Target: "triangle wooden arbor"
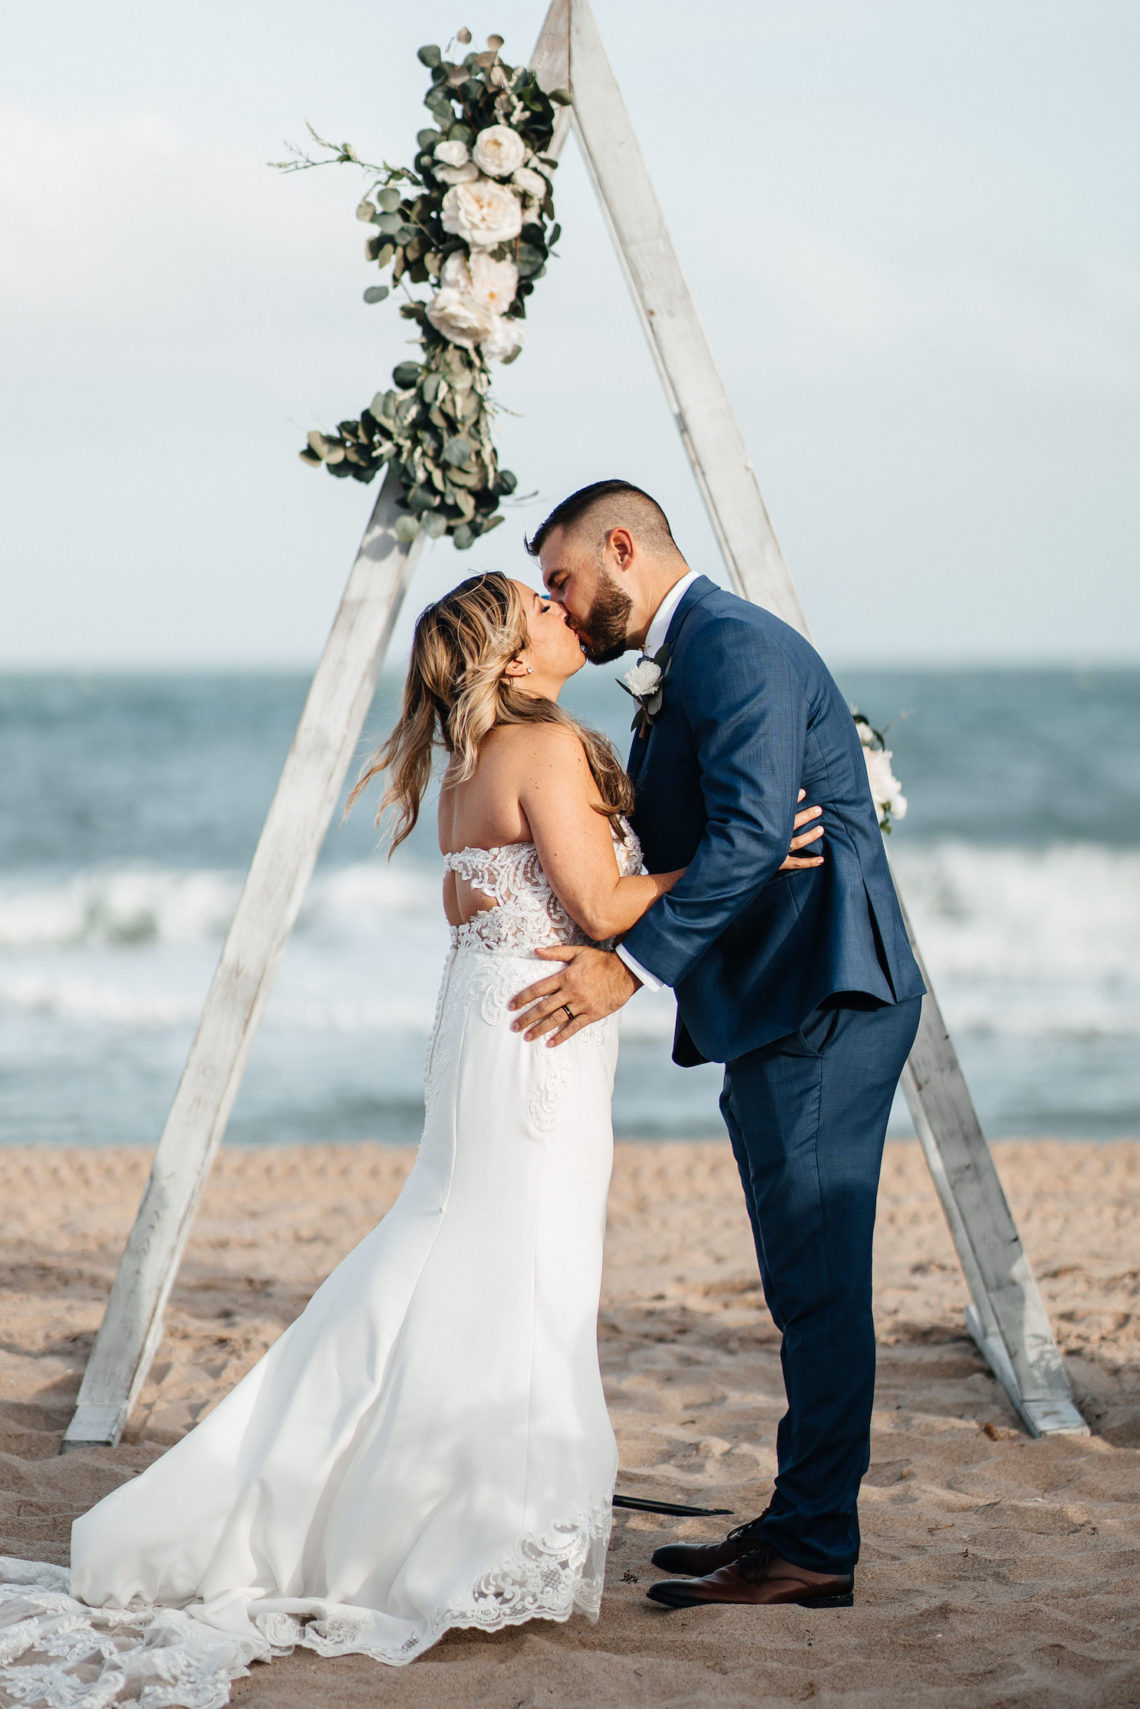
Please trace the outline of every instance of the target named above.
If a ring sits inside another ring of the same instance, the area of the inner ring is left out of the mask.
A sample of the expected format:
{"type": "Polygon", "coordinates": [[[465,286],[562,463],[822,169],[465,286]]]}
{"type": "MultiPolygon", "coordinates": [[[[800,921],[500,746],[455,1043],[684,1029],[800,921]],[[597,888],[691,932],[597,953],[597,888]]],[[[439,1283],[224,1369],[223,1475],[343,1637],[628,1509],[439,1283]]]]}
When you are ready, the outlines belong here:
{"type": "MultiPolygon", "coordinates": [[[[389,473],[374,507],[270,807],[83,1379],[62,1449],[117,1442],[159,1345],[166,1306],[200,1195],[224,1131],[277,968],[295,920],[365,720],[396,618],[422,548],[423,535],[409,545],[397,540],[394,477],[389,473]]],[[[573,123],[688,457],[735,588],[807,634],[807,623],[767,514],[742,437],[686,284],[588,0],[552,0],[531,62],[544,87],[569,89],[573,105],[562,111],[551,152],[559,153],[573,123]]],[[[969,1331],[1032,1435],[1088,1431],[1073,1402],[1049,1322],[932,989],[902,1084],[973,1298],[965,1313],[969,1331]]]]}

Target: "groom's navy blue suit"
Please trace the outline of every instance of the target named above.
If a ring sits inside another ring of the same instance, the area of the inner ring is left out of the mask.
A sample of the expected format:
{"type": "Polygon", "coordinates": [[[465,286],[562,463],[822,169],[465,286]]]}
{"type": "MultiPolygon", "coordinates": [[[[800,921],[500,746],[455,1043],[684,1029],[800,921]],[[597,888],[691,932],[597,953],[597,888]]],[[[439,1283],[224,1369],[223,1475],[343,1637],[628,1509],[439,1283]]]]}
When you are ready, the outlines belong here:
{"type": "Polygon", "coordinates": [[[623,946],[647,971],[674,988],[679,1010],[673,1058],[684,1066],[711,1059],[726,1064],[721,1106],[743,1181],[768,1307],[780,1331],[788,1408],[778,1430],[776,1492],[760,1533],[783,1557],[811,1570],[846,1574],[858,1557],[857,1494],[867,1463],[874,1376],[871,1247],[883,1142],[894,1091],[914,1037],[924,988],[895,897],[854,721],[834,681],[810,644],[775,616],[699,577],[685,592],[669,625],[670,666],[660,711],[632,748],[629,769],[636,788],[635,825],[651,872],[686,866],[685,877],[626,934],[623,946]],[[782,873],[800,787],[823,809],[824,865],[782,873]]]}

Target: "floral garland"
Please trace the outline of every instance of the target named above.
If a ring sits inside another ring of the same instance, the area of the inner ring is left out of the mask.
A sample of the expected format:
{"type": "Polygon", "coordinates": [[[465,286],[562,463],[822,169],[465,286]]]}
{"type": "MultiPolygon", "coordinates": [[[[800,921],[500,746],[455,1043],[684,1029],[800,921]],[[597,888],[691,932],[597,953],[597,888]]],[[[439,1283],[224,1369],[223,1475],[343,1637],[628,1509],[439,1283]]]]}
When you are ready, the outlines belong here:
{"type": "Polygon", "coordinates": [[[900,782],[893,774],[892,766],[893,752],[886,747],[884,733],[873,728],[867,718],[856,710],[852,711],[863,752],[872,796],[879,818],[880,830],[889,835],[894,821],[900,821],[906,816],[907,804],[900,782]]]}
{"type": "MultiPolygon", "coordinates": [[[[423,357],[395,365],[392,388],[377,392],[358,419],[341,421],[335,433],[311,431],[300,457],[338,477],[370,482],[385,464],[399,470],[397,535],[402,541],[448,534],[461,550],[502,521],[498,503],[518,486],[514,473],[500,468],[492,436],[489,361],[511,362],[521,350],[526,302],[561,232],[554,219],[551,179],[557,163],[549,154],[558,106],[571,101],[565,89],[544,93],[532,70],[507,65],[498,57],[503,38],[492,34],[485,50],[451,62],[434,44],[419,48],[417,57],[432,73],[425,101],[436,126],[418,132],[414,169],[363,163],[348,144],[330,144],[309,130],[326,155],[315,160],[298,151],[278,168],[289,172],[319,165],[352,163],[376,176],[357,209],[357,218],[378,228],[367,240],[366,256],[408,293],[400,314],[418,325],[423,357]],[[411,284],[431,284],[434,293],[425,301],[407,290],[411,284]]],[[[390,296],[389,284],[367,288],[364,301],[377,302],[390,296]]],[[[456,40],[469,45],[471,32],[461,29],[456,40]]]]}

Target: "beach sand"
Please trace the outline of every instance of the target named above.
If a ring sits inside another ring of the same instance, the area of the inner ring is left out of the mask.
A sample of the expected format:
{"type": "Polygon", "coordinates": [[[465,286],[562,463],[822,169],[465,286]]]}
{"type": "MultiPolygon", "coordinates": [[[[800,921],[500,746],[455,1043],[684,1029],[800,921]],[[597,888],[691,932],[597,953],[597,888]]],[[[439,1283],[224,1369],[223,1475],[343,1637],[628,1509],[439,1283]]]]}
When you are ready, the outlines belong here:
{"type": "MultiPolygon", "coordinates": [[[[773,1437],[781,1406],[777,1337],[765,1313],[731,1155],[723,1142],[618,1146],[600,1332],[604,1375],[621,1452],[623,1492],[733,1508],[734,1519],[670,1521],[647,1515],[617,1514],[600,1623],[535,1624],[498,1634],[453,1633],[408,1669],[300,1652],[234,1683],[234,1704],[309,1709],[314,1705],[486,1706],[495,1709],[818,1703],[958,1709],[1140,1704],[1140,1214],[1140,1143],[1002,1142],[994,1153],[1092,1435],[1031,1442],[963,1329],[964,1284],[918,1145],[899,1141],[887,1146],[875,1275],[881,1352],[870,1471],[862,1491],[863,1549],[853,1610],[660,1609],[645,1600],[652,1548],[672,1537],[711,1537],[764,1506],[774,1468],[773,1437]]],[[[0,1552],[65,1562],[70,1519],[176,1439],[234,1383],[301,1308],[316,1284],[391,1203],[411,1163],[411,1152],[364,1145],[223,1152],[217,1161],[173,1297],[162,1347],[122,1445],[58,1456],[79,1378],[148,1169],[149,1154],[131,1150],[0,1150],[3,1229],[0,1552]]]]}

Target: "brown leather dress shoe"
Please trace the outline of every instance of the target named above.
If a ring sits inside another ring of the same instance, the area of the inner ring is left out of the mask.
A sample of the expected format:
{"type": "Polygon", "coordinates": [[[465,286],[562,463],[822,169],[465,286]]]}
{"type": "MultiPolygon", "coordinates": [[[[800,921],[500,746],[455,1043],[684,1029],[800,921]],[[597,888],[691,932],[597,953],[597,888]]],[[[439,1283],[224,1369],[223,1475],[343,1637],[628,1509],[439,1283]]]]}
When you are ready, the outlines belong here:
{"type": "Polygon", "coordinates": [[[758,1530],[770,1511],[766,1508],[757,1518],[733,1529],[722,1542],[711,1544],[668,1544],[657,1549],[651,1557],[652,1564],[667,1572],[703,1576],[731,1564],[757,1548],[761,1540],[758,1530]]]}
{"type": "Polygon", "coordinates": [[[853,1606],[853,1576],[829,1576],[809,1573],[782,1559],[767,1545],[762,1545],[734,1562],[702,1577],[683,1581],[663,1581],[648,1588],[646,1595],[668,1607],[685,1607],[706,1604],[793,1605],[817,1609],[853,1606]]]}

